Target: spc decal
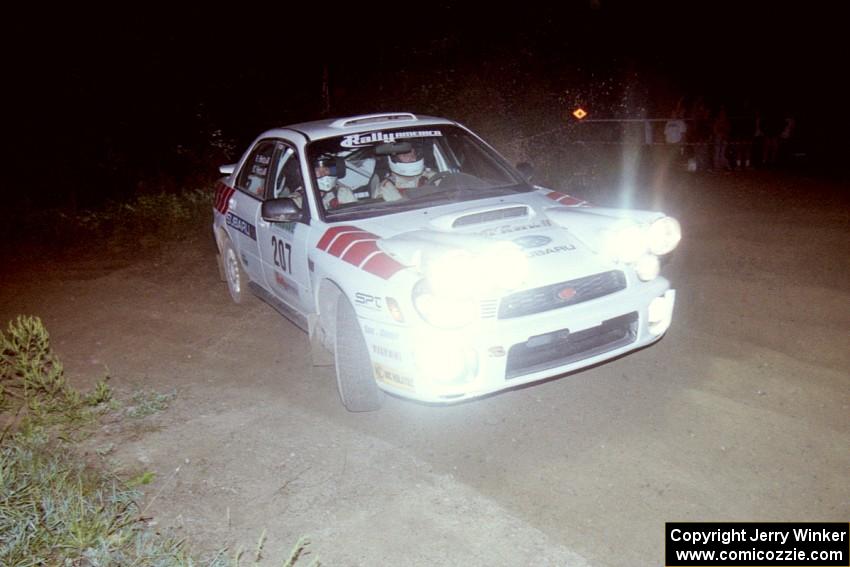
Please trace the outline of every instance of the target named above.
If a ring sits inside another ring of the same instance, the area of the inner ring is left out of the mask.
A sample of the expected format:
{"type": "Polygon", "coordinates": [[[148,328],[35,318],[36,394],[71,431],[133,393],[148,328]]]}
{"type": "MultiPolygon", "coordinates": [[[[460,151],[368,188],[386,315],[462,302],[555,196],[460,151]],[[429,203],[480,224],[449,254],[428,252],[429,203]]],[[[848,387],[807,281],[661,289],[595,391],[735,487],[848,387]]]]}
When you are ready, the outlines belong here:
{"type": "Polygon", "coordinates": [[[254,225],[231,212],[228,212],[226,216],[226,223],[227,225],[244,234],[250,238],[256,241],[256,229],[254,225]]]}
{"type": "Polygon", "coordinates": [[[371,309],[376,310],[382,310],[382,298],[368,294],[357,292],[354,295],[355,300],[355,304],[361,306],[371,309]]]}
{"type": "Polygon", "coordinates": [[[374,367],[374,375],[376,380],[392,386],[396,386],[411,390],[414,390],[414,382],[412,378],[400,374],[375,362],[374,367]]]}
{"type": "Polygon", "coordinates": [[[367,146],[379,143],[392,143],[400,139],[430,137],[439,137],[443,135],[440,130],[428,130],[426,131],[388,132],[377,132],[353,134],[344,137],[340,145],[343,147],[352,148],[367,146]]]}

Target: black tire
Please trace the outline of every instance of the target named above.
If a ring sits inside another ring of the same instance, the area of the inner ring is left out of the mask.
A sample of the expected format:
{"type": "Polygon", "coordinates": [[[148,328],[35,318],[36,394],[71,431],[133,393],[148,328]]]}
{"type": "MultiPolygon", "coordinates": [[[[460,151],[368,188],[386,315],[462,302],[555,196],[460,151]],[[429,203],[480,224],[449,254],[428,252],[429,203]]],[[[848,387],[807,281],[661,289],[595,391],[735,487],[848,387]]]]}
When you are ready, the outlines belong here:
{"type": "Polygon", "coordinates": [[[221,260],[229,293],[232,299],[235,303],[240,304],[244,302],[248,292],[247,286],[249,281],[239,257],[229,238],[225,238],[223,242],[222,255],[221,260]]]}
{"type": "Polygon", "coordinates": [[[339,298],[337,306],[336,332],[334,353],[338,388],[342,403],[350,412],[365,412],[377,410],[381,407],[385,394],[378,386],[375,380],[369,352],[354,310],[344,295],[339,298]]]}

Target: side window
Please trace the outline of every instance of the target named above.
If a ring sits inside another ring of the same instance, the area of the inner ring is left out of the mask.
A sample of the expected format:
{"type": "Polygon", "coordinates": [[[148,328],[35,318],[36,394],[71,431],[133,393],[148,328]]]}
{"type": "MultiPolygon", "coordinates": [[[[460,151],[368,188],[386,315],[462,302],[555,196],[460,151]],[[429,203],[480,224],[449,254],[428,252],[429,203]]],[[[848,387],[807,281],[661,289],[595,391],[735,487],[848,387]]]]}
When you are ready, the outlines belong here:
{"type": "Polygon", "coordinates": [[[257,198],[261,199],[264,197],[273,153],[275,148],[275,144],[271,142],[261,142],[248,157],[237,179],[237,188],[257,198]]]}
{"type": "Polygon", "coordinates": [[[272,198],[289,197],[296,195],[303,196],[304,186],[301,169],[297,155],[293,149],[284,145],[279,152],[276,166],[275,180],[272,193],[272,198]]]}

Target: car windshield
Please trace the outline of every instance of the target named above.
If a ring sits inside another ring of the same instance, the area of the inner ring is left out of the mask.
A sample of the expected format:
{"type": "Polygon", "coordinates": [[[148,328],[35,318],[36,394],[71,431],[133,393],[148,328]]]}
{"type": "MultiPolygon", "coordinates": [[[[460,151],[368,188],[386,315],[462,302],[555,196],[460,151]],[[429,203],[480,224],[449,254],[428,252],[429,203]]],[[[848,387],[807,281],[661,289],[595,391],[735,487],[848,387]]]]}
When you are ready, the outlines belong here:
{"type": "Polygon", "coordinates": [[[362,218],[456,202],[485,198],[530,190],[528,184],[511,169],[501,157],[463,129],[448,125],[432,125],[415,128],[378,130],[319,140],[310,144],[307,151],[318,202],[326,218],[335,220],[362,218]]]}

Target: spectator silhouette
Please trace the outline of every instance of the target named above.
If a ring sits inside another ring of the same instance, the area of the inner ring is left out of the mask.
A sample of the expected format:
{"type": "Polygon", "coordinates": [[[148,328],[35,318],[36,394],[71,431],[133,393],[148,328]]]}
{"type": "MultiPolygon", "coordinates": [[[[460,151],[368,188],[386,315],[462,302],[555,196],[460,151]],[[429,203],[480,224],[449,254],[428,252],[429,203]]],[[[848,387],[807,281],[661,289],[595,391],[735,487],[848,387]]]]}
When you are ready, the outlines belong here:
{"type": "Polygon", "coordinates": [[[795,138],[796,121],[792,113],[786,112],[783,121],[783,128],[779,136],[778,160],[780,164],[789,164],[793,155],[793,149],[795,138]]]}
{"type": "Polygon", "coordinates": [[[754,141],[754,137],[756,130],[756,117],[750,112],[749,107],[745,107],[741,117],[730,121],[732,125],[730,138],[732,152],[734,156],[734,161],[733,165],[735,169],[749,169],[752,164],[752,152],[754,141]]]}
{"type": "Polygon", "coordinates": [[[762,155],[762,165],[765,167],[772,167],[778,164],[778,159],[779,141],[784,125],[780,114],[774,111],[770,111],[765,116],[761,124],[761,128],[764,135],[764,139],[762,155]]]}
{"type": "Polygon", "coordinates": [[[710,112],[708,108],[701,97],[695,101],[691,114],[693,127],[689,129],[687,139],[693,149],[693,170],[706,170],[709,165],[709,146],[711,135],[710,112]]]}
{"type": "Polygon", "coordinates": [[[687,130],[687,125],[683,117],[684,112],[681,99],[664,126],[664,135],[665,143],[669,146],[669,150],[667,159],[678,161],[684,154],[684,149],[683,144],[687,130]]]}
{"type": "Polygon", "coordinates": [[[725,106],[721,105],[714,119],[712,126],[712,136],[714,153],[713,158],[713,168],[716,170],[730,170],[727,154],[729,138],[731,131],[731,124],[725,106]]]}

